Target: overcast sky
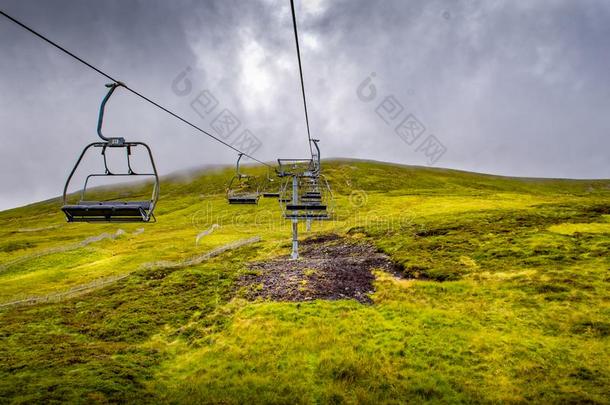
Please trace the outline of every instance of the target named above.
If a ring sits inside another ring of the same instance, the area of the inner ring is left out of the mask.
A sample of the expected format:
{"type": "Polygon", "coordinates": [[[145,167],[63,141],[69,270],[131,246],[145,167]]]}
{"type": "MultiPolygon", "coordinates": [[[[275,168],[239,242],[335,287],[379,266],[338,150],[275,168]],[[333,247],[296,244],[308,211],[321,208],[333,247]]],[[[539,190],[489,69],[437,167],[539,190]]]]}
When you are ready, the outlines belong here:
{"type": "MultiPolygon", "coordinates": [[[[610,178],[610,1],[604,0],[305,0],[296,2],[312,135],[321,139],[322,157],[353,157],[517,176],[592,178],[610,178]],[[417,122],[402,138],[396,129],[404,121],[412,124],[414,116],[417,122]],[[437,142],[434,156],[426,156],[430,140],[437,142]]],[[[280,157],[307,157],[308,151],[293,33],[288,0],[145,1],[125,0],[0,0],[0,8],[139,91],[209,130],[215,117],[226,108],[241,124],[226,140],[231,143],[246,129],[262,142],[254,156],[268,162],[280,157]],[[219,102],[211,112],[203,114],[201,94],[205,90],[219,102]],[[187,68],[190,90],[176,77],[187,68]]],[[[82,147],[96,139],[95,129],[98,109],[108,80],[81,65],[0,16],[0,210],[58,195],[82,147]]],[[[208,164],[233,164],[236,154],[142,101],[120,88],[108,103],[106,133],[149,143],[161,174],[208,164]]]]}

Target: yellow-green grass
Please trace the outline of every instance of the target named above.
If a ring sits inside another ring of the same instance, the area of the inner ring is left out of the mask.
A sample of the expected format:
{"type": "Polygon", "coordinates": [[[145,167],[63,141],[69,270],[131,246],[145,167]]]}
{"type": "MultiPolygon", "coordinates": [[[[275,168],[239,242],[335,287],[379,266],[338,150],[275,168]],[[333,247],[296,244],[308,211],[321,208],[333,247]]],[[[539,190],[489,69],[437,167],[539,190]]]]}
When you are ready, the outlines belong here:
{"type": "MultiPolygon", "coordinates": [[[[325,172],[335,193],[335,221],[314,223],[311,235],[335,232],[347,238],[368,239],[404,268],[402,280],[378,270],[371,306],[348,300],[295,303],[244,300],[235,282],[251,262],[289,254],[290,226],[282,217],[276,200],[264,198],[256,207],[230,206],[224,200],[224,187],[232,174],[229,168],[172,176],[163,180],[156,224],[65,224],[56,199],[0,213],[0,304],[29,297],[57,293],[107,277],[129,273],[128,277],[90,293],[53,303],[3,308],[0,313],[0,398],[17,403],[60,401],[73,402],[308,403],[501,402],[608,403],[610,388],[610,237],[607,227],[610,210],[610,181],[578,181],[510,178],[361,161],[325,161],[325,172]],[[167,269],[150,266],[156,262],[187,260],[232,242],[253,236],[262,236],[260,243],[233,250],[195,266],[167,269]],[[115,236],[92,242],[89,238],[104,234],[115,236]]],[[[143,185],[131,190],[123,187],[122,194],[144,195],[143,185]]],[[[245,169],[264,177],[266,169],[252,166],[245,169]]],[[[301,238],[308,236],[301,224],[301,238]]]]}
{"type": "Polygon", "coordinates": [[[572,235],[576,233],[603,233],[610,234],[610,223],[580,223],[573,224],[568,223],[564,224],[554,225],[548,228],[550,231],[565,235],[572,235]]]}
{"type": "MultiPolygon", "coordinates": [[[[180,344],[172,349],[173,357],[165,362],[154,383],[165,394],[164,398],[187,402],[195,398],[212,401],[247,402],[254,392],[265,402],[304,403],[338,401],[376,403],[380,401],[422,400],[465,401],[519,401],[546,397],[548,401],[577,398],[604,402],[603,392],[593,393],[575,376],[585,363],[588,370],[604,370],[607,345],[588,336],[576,337],[568,331],[564,334],[548,333],[557,316],[547,317],[566,308],[539,300],[548,310],[515,311],[512,307],[524,294],[499,289],[496,283],[462,282],[439,288],[435,283],[416,281],[397,281],[391,276],[379,273],[374,306],[365,306],[350,302],[319,302],[298,304],[268,303],[245,305],[239,301],[231,304],[238,308],[229,326],[221,332],[205,335],[205,343],[195,350],[192,345],[180,344]]],[[[593,315],[591,310],[580,314],[584,318],[593,315]]]]}

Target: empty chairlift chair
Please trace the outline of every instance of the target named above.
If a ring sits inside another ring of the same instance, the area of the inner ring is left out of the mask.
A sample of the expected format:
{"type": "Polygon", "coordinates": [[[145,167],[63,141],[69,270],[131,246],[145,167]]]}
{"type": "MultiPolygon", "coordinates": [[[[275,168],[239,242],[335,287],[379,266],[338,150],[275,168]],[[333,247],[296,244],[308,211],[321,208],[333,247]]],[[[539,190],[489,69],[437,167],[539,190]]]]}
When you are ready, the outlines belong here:
{"type": "Polygon", "coordinates": [[[332,207],[333,201],[332,192],[328,183],[321,172],[320,150],[316,138],[311,140],[314,147],[311,159],[278,159],[278,175],[286,179],[280,191],[280,203],[282,207],[284,218],[302,220],[324,220],[331,219],[333,211],[332,207]]]}
{"type": "Polygon", "coordinates": [[[301,200],[307,202],[318,202],[322,201],[322,193],[318,184],[319,178],[315,177],[316,178],[311,178],[305,179],[306,181],[302,188],[303,190],[301,196],[301,200]]]}
{"type": "Polygon", "coordinates": [[[268,171],[265,184],[263,188],[262,196],[265,198],[278,198],[280,197],[279,186],[277,179],[270,176],[270,175],[268,171]]]}
{"type": "Polygon", "coordinates": [[[260,195],[256,178],[242,173],[240,171],[240,161],[244,153],[240,153],[236,165],[236,173],[230,182],[227,191],[227,199],[229,204],[257,204],[260,197],[260,195]]]}
{"type": "Polygon", "coordinates": [[[153,212],[159,197],[159,179],[151,150],[144,142],[129,142],[120,137],[105,137],[102,133],[103,118],[106,103],[116,89],[122,85],[120,82],[106,85],[109,89],[101,104],[98,121],[97,132],[102,141],[94,142],[85,147],[70,174],[66,182],[63,193],[63,205],[61,209],[64,213],[68,222],[148,222],[155,219],[153,212]],[[106,200],[102,201],[96,200],[90,200],[86,198],[87,187],[90,180],[98,177],[107,178],[125,177],[130,179],[144,177],[153,179],[151,198],[146,200],[106,200]],[[103,173],[92,173],[87,176],[78,202],[74,204],[68,203],[68,189],[72,179],[87,152],[96,148],[100,148],[105,169],[103,173]],[[127,165],[127,172],[117,173],[109,169],[106,154],[109,149],[124,149],[126,153],[127,165]],[[135,148],[142,148],[146,150],[152,171],[148,173],[136,173],[132,168],[130,158],[135,148]]]}
{"type": "Polygon", "coordinates": [[[323,197],[320,186],[321,169],[320,152],[318,144],[319,140],[313,138],[311,141],[314,147],[309,171],[304,174],[301,178],[301,186],[300,188],[301,192],[300,199],[304,202],[315,206],[321,204],[322,199],[323,197]]]}
{"type": "Polygon", "coordinates": [[[303,178],[307,176],[311,176],[311,172],[313,165],[311,159],[278,159],[278,165],[277,174],[279,178],[284,179],[279,189],[279,201],[282,205],[292,202],[293,198],[292,182],[292,178],[296,176],[299,180],[299,190],[301,190],[300,185],[303,178]]]}
{"type": "Polygon", "coordinates": [[[328,193],[320,191],[307,191],[310,186],[307,178],[300,178],[298,188],[301,192],[297,193],[296,198],[292,192],[292,185],[290,181],[286,182],[282,190],[282,195],[281,204],[285,219],[310,220],[327,220],[331,218],[328,202],[328,193]]]}

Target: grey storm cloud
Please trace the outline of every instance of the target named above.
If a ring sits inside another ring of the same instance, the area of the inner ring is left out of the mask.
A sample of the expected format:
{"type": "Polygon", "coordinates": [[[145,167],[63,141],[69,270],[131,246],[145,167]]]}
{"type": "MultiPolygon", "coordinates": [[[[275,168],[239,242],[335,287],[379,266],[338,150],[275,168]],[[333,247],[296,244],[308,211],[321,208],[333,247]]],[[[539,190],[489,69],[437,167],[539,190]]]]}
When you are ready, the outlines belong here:
{"type": "MultiPolygon", "coordinates": [[[[478,1],[474,0],[305,0],[296,2],[312,133],[320,139],[324,157],[357,157],[420,165],[429,163],[417,145],[406,144],[377,113],[377,106],[389,96],[402,106],[402,117],[412,113],[425,128],[425,136],[433,134],[447,150],[435,166],[507,175],[584,178],[609,178],[610,116],[608,110],[610,94],[610,2],[603,0],[478,1]],[[367,104],[356,95],[359,85],[372,74],[378,98],[367,104]]],[[[211,121],[191,109],[191,101],[201,90],[207,90],[263,143],[255,156],[268,162],[280,157],[306,157],[308,150],[288,0],[145,1],[41,0],[2,0],[0,8],[148,96],[207,129],[211,121]],[[183,97],[172,91],[172,81],[188,67],[193,92],[183,97]]],[[[0,209],[57,196],[80,150],[95,138],[97,113],[107,79],[80,65],[4,18],[0,18],[0,136],[0,209]]],[[[108,106],[107,133],[147,142],[153,148],[161,174],[209,164],[232,164],[237,155],[125,91],[118,90],[108,106]]]]}

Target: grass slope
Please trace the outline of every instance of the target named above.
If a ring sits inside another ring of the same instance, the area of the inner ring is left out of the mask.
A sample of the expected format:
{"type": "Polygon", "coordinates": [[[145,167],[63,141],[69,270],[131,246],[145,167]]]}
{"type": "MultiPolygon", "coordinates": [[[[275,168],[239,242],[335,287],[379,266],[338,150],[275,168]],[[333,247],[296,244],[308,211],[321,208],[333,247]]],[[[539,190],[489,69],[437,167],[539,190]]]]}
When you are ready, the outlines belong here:
{"type": "MultiPolygon", "coordinates": [[[[0,402],[17,403],[64,401],[79,403],[133,402],[144,403],[304,403],[501,402],[608,403],[610,396],[610,181],[579,181],[507,178],[446,170],[344,160],[325,163],[326,173],[336,195],[336,221],[314,224],[312,234],[335,232],[352,239],[370,241],[404,268],[405,280],[377,271],[372,306],[349,300],[302,302],[246,301],[234,283],[247,269],[246,262],[267,260],[288,253],[290,230],[274,201],[263,199],[258,207],[228,207],[222,195],[230,170],[219,169],[164,179],[157,224],[65,224],[56,199],[0,213],[0,303],[57,294],[104,278],[129,275],[108,286],[58,302],[0,308],[0,402]],[[260,235],[263,241],[236,249],[193,266],[164,266],[158,262],[185,262],[225,244],[260,235]],[[219,226],[195,244],[196,236],[215,225],[219,226]]],[[[264,175],[262,167],[250,169],[264,175]]],[[[145,193],[138,187],[133,196],[145,193]]]]}

